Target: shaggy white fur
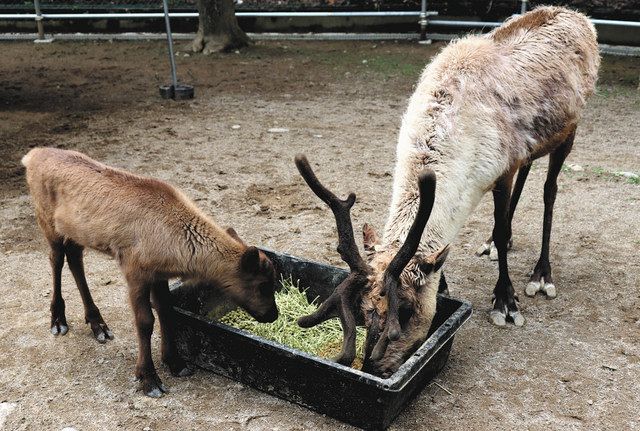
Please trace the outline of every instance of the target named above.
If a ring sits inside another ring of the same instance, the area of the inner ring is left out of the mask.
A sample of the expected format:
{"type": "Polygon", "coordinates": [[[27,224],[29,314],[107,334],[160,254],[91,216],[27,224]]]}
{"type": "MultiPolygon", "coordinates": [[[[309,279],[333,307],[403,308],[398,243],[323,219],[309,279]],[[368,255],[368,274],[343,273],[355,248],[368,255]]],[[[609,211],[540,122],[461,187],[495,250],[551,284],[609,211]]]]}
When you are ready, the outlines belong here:
{"type": "MultiPolygon", "coordinates": [[[[574,129],[586,99],[594,90],[600,60],[594,27],[584,15],[565,8],[541,7],[515,18],[488,34],[469,36],[453,42],[441,51],[424,70],[403,118],[398,140],[392,199],[382,241],[371,262],[376,271],[384,271],[392,255],[404,241],[416,214],[419,202],[417,183],[419,173],[428,168],[436,173],[437,183],[434,206],[416,255],[405,269],[401,298],[412,303],[414,315],[403,330],[401,340],[390,343],[386,356],[381,361],[381,368],[394,369],[417,341],[424,340],[434,314],[439,273],[421,274],[419,262],[453,241],[458,232],[485,193],[491,190],[499,178],[538,157],[547,154],[566,139],[574,129]]],[[[373,307],[381,314],[387,308],[380,297],[379,277],[372,277],[373,287],[363,305],[365,312],[373,307]]],[[[525,323],[522,314],[509,316],[517,326],[525,323]]],[[[540,286],[549,294],[555,294],[555,286],[540,286]]],[[[504,324],[506,312],[496,322],[504,324]]]]}

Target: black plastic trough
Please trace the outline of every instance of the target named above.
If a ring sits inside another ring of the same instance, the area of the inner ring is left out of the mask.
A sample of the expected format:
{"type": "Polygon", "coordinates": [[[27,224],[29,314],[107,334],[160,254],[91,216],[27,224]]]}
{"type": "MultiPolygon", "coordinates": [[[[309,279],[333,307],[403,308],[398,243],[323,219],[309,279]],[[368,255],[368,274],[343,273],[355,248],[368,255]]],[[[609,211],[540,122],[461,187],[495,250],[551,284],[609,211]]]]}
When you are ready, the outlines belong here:
{"type": "MultiPolygon", "coordinates": [[[[235,307],[219,297],[205,297],[203,290],[195,286],[175,284],[172,288],[178,314],[177,343],[181,356],[200,367],[241,382],[262,391],[365,429],[385,429],[411,400],[444,366],[448,358],[455,333],[472,313],[470,303],[442,296],[438,297],[437,310],[430,336],[424,343],[391,377],[384,379],[291,348],[211,320],[200,314],[204,310],[215,310],[215,314],[221,316],[235,307]]],[[[347,274],[346,270],[266,250],[278,272],[286,278],[291,277],[305,287],[310,300],[318,296],[321,302],[328,297],[335,287],[347,274]]]]}

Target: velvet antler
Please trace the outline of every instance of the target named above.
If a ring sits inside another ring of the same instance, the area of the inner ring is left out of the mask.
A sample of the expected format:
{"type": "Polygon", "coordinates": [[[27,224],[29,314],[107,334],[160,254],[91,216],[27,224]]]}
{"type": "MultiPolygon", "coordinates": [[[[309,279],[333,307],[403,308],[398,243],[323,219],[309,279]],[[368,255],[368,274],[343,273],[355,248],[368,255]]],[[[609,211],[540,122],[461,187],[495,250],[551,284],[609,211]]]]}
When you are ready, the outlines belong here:
{"type": "Polygon", "coordinates": [[[343,330],[343,344],[341,353],[334,360],[344,365],[351,365],[355,358],[356,350],[356,321],[354,309],[358,309],[362,290],[368,281],[368,276],[371,270],[367,263],[362,259],[355,242],[350,214],[350,210],[355,202],[356,196],[352,192],[345,200],[341,200],[319,182],[308,161],[304,155],[297,155],[294,160],[301,175],[314,193],[330,207],[335,217],[339,241],[337,250],[342,258],[348,265],[351,271],[348,277],[339,284],[329,298],[322,303],[315,312],[310,315],[299,317],[298,324],[302,327],[310,327],[334,317],[339,317],[343,330]]]}
{"type": "Polygon", "coordinates": [[[425,170],[418,177],[419,196],[420,200],[416,216],[403,244],[386,269],[384,276],[384,287],[388,302],[386,322],[382,333],[371,354],[371,360],[379,360],[384,354],[389,342],[397,340],[400,335],[398,287],[400,283],[400,276],[404,269],[416,252],[420,242],[421,237],[431,213],[435,198],[436,177],[434,172],[430,170],[425,170]]]}

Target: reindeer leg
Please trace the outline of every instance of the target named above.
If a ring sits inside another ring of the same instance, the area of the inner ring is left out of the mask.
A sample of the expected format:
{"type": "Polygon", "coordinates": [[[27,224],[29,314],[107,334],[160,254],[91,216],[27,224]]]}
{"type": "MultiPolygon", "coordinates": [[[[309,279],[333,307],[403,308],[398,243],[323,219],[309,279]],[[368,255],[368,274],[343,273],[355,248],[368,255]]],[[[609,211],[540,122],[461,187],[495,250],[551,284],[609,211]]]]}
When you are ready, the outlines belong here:
{"type": "Polygon", "coordinates": [[[509,221],[509,206],[511,187],[514,172],[510,172],[497,182],[493,191],[494,199],[494,213],[495,223],[493,232],[493,236],[498,253],[499,273],[499,277],[494,290],[494,302],[493,309],[490,313],[491,322],[499,326],[505,326],[507,319],[512,320],[516,326],[522,326],[524,323],[524,319],[517,306],[517,299],[508,273],[507,256],[508,242],[511,235],[511,227],[509,221]]]}
{"type": "Polygon", "coordinates": [[[94,302],[87,283],[84,270],[83,257],[83,247],[68,240],[65,244],[65,252],[68,264],[80,293],[84,307],[85,313],[85,323],[90,324],[94,336],[99,343],[103,343],[114,338],[113,334],[104,321],[98,308],[94,302]]]}
{"type": "Polygon", "coordinates": [[[53,335],[65,335],[68,331],[68,326],[65,314],[65,303],[61,293],[61,275],[64,264],[64,245],[62,239],[58,239],[50,242],[50,262],[52,269],[53,289],[50,308],[51,314],[51,323],[50,330],[53,335]]]}
{"type": "Polygon", "coordinates": [[[526,296],[534,296],[538,291],[542,291],[546,294],[548,298],[556,298],[557,292],[551,274],[551,269],[549,259],[549,245],[553,214],[553,208],[557,192],[557,178],[563,163],[570,152],[572,148],[575,135],[575,128],[565,141],[549,155],[549,164],[547,178],[544,187],[544,215],[542,244],[540,256],[530,280],[525,290],[526,296]]]}
{"type": "MultiPolygon", "coordinates": [[[[509,213],[509,224],[511,225],[513,217],[525,183],[531,167],[531,161],[519,168],[516,182],[511,195],[509,213]]],[[[476,256],[489,255],[490,260],[494,261],[498,260],[498,256],[497,249],[493,241],[493,234],[482,245],[476,252],[476,256]]],[[[512,249],[512,238],[510,237],[507,245],[508,249],[512,249]]]]}
{"type": "Polygon", "coordinates": [[[154,319],[151,307],[150,298],[150,292],[155,283],[150,277],[147,277],[132,270],[124,272],[129,286],[129,293],[131,305],[133,310],[138,339],[138,357],[135,372],[136,379],[140,381],[143,392],[148,396],[155,398],[161,397],[166,390],[157,374],[151,355],[151,336],[153,331],[154,319]]]}
{"type": "Polygon", "coordinates": [[[189,368],[185,362],[178,354],[175,347],[175,334],[174,327],[175,323],[174,311],[170,294],[167,280],[161,280],[154,284],[151,291],[152,304],[156,310],[160,324],[161,334],[161,354],[162,360],[169,368],[172,374],[177,377],[181,377],[188,376],[193,374],[193,370],[189,368]]]}

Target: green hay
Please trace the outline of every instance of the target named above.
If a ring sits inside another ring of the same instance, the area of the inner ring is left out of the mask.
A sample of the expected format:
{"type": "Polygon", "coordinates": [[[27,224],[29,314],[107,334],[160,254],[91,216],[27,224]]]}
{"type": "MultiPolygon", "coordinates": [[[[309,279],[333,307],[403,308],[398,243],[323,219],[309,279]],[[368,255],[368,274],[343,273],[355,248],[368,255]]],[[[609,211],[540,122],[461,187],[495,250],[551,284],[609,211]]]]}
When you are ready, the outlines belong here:
{"type": "MultiPolygon", "coordinates": [[[[261,337],[315,355],[331,359],[339,354],[342,344],[342,329],[338,319],[331,319],[311,328],[304,329],[298,326],[296,322],[300,316],[313,313],[317,307],[316,302],[308,303],[305,294],[295,285],[291,279],[281,279],[282,289],[274,295],[279,311],[279,318],[274,323],[259,323],[243,310],[239,308],[228,313],[219,320],[219,322],[244,330],[261,337]]],[[[364,344],[365,328],[357,328],[356,342],[357,348],[355,367],[360,369],[363,355],[362,348],[364,344]]]]}

